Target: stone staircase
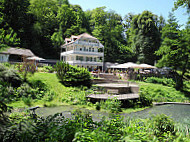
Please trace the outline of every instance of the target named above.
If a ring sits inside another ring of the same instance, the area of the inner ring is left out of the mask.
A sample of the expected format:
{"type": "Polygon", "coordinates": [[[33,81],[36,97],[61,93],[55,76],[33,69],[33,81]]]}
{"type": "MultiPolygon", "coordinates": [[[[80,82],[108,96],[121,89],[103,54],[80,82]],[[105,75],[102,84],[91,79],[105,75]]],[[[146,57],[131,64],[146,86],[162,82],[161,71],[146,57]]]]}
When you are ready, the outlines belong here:
{"type": "Polygon", "coordinates": [[[94,79],[93,82],[93,84],[104,83],[115,83],[119,81],[120,80],[119,77],[115,76],[114,74],[102,73],[98,75],[99,78],[98,79],[94,79]]]}

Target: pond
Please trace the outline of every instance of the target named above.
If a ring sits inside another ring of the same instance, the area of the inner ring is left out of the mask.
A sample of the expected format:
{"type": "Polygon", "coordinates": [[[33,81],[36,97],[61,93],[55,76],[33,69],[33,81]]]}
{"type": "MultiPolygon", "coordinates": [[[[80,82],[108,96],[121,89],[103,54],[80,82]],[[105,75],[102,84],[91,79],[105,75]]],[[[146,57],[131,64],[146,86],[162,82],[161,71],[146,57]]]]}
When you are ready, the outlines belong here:
{"type": "MultiPolygon", "coordinates": [[[[169,105],[161,105],[152,107],[145,110],[128,114],[129,113],[121,113],[122,116],[124,116],[124,118],[130,117],[135,118],[147,118],[152,116],[150,115],[165,114],[171,117],[173,120],[182,124],[189,124],[190,126],[190,105],[183,105],[171,104],[169,105]]],[[[71,113],[72,111],[77,109],[77,107],[75,106],[60,106],[56,107],[48,107],[40,108],[36,110],[36,113],[41,116],[45,116],[52,115],[56,113],[61,113],[67,118],[71,118],[72,114],[71,113]]],[[[83,109],[83,111],[89,112],[92,114],[93,120],[97,121],[101,119],[104,116],[108,116],[111,114],[107,112],[99,112],[101,111],[83,109]]]]}

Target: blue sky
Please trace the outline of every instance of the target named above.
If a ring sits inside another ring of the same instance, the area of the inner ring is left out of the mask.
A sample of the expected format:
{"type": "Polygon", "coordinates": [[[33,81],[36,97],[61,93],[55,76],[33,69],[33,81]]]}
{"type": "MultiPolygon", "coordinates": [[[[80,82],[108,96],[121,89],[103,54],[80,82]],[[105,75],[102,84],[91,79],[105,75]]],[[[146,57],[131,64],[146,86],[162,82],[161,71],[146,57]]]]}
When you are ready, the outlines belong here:
{"type": "MultiPolygon", "coordinates": [[[[172,9],[174,5],[174,0],[70,0],[68,1],[72,4],[77,4],[81,6],[84,11],[89,10],[91,10],[95,8],[105,6],[107,7],[106,11],[113,10],[119,14],[123,17],[128,13],[138,14],[143,12],[144,10],[148,10],[155,14],[160,16],[161,14],[167,21],[168,15],[168,13],[171,12],[172,9]]],[[[179,9],[174,12],[174,13],[176,17],[179,22],[179,24],[185,24],[187,21],[188,15],[184,13],[186,13],[186,9],[182,8],[179,9]]]]}

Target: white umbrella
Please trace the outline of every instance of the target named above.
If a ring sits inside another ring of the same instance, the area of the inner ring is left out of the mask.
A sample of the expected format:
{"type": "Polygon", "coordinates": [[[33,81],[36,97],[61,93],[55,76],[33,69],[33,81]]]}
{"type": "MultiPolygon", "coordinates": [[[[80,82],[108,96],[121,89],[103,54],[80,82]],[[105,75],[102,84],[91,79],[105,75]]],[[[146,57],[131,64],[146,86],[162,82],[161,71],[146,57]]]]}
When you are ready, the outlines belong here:
{"type": "Polygon", "coordinates": [[[140,63],[139,68],[150,68],[155,69],[156,67],[151,65],[145,64],[141,64],[140,63]]]}
{"type": "Polygon", "coordinates": [[[36,60],[40,61],[41,60],[45,60],[45,59],[35,56],[31,57],[29,57],[26,59],[31,60],[36,60]]]}
{"type": "Polygon", "coordinates": [[[139,65],[131,62],[126,63],[117,65],[110,66],[110,68],[138,68],[139,65]]]}

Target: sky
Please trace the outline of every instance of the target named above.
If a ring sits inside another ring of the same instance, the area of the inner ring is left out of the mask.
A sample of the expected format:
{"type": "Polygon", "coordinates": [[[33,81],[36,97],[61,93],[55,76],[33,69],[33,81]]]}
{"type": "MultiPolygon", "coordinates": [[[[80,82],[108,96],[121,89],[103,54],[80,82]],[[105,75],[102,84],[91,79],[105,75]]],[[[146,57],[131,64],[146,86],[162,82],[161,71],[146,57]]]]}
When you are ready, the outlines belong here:
{"type": "MultiPolygon", "coordinates": [[[[94,9],[98,7],[106,6],[106,10],[109,11],[109,10],[113,10],[117,13],[123,17],[127,14],[130,13],[137,14],[141,13],[145,10],[149,10],[150,11],[154,14],[158,15],[158,16],[162,15],[167,21],[169,13],[170,11],[171,13],[173,6],[174,8],[174,0],[69,0],[70,3],[79,5],[82,7],[83,11],[90,10],[94,9]]],[[[186,21],[187,23],[188,16],[186,13],[186,9],[182,8],[180,8],[174,12],[174,13],[180,25],[185,25],[186,21]]]]}

